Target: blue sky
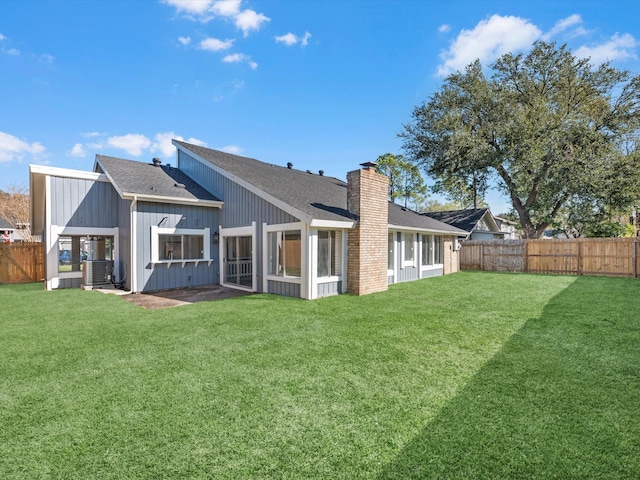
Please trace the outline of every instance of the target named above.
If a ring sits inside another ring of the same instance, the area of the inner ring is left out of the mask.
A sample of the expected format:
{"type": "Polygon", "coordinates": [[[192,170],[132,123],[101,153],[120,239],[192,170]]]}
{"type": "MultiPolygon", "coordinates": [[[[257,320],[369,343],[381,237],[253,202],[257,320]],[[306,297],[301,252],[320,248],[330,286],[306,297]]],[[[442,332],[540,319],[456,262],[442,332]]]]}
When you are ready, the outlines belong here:
{"type": "MultiPolygon", "coordinates": [[[[461,1],[203,0],[69,1],[5,0],[0,3],[0,187],[28,184],[28,163],[91,171],[96,153],[143,161],[158,157],[171,164],[175,154],[169,140],[174,137],[284,166],[291,161],[297,169],[317,171],[343,179],[348,171],[387,152],[402,153],[398,134],[410,117],[412,109],[438,90],[445,76],[478,58],[486,65],[506,51],[526,52],[536,39],[567,43],[576,55],[591,57],[593,63],[611,60],[617,68],[639,71],[640,5],[633,1],[461,1]]],[[[487,197],[495,214],[508,210],[508,201],[495,193],[487,197]]]]}

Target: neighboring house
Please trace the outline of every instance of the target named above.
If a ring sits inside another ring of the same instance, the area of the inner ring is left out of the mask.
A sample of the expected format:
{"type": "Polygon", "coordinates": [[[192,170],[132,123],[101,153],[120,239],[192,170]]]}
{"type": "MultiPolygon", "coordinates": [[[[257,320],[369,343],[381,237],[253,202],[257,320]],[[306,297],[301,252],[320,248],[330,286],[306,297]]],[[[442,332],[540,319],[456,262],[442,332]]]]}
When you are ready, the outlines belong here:
{"type": "Polygon", "coordinates": [[[47,289],[77,287],[83,283],[82,261],[83,251],[89,263],[96,261],[113,262],[114,280],[133,292],[150,291],[213,284],[254,291],[311,299],[347,292],[359,295],[387,289],[388,284],[450,273],[458,270],[457,238],[467,232],[391,203],[387,199],[388,178],[367,167],[350,172],[345,181],[283,167],[174,140],[177,151],[176,165],[139,162],[97,155],[93,173],[32,165],[30,169],[32,200],[32,232],[43,233],[47,253],[46,282],[47,289]],[[69,251],[70,260],[64,264],[60,261],[62,246],[69,251]]]}
{"type": "Polygon", "coordinates": [[[505,237],[505,233],[501,231],[493,216],[488,208],[477,208],[473,209],[469,209],[424,213],[423,215],[427,216],[468,232],[467,240],[491,240],[502,239],[505,237]]]}
{"type": "Polygon", "coordinates": [[[494,219],[500,231],[504,233],[504,240],[514,240],[521,239],[521,235],[518,229],[518,223],[514,221],[504,218],[505,217],[493,216],[494,219]]]}
{"type": "Polygon", "coordinates": [[[11,243],[15,241],[15,232],[14,228],[10,222],[4,218],[5,217],[0,216],[0,243],[11,243]]]}

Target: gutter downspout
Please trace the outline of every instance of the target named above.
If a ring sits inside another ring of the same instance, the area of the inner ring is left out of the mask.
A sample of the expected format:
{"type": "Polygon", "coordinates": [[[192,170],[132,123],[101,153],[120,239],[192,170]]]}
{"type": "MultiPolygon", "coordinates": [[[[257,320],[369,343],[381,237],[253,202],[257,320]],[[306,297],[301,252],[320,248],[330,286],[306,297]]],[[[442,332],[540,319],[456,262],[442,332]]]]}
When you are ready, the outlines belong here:
{"type": "Polygon", "coordinates": [[[130,289],[132,293],[137,293],[137,280],[136,267],[137,257],[136,253],[137,243],[137,232],[136,227],[137,221],[136,208],[138,199],[136,194],[130,204],[130,238],[131,242],[130,246],[131,252],[131,261],[130,265],[131,271],[131,285],[130,289]]]}

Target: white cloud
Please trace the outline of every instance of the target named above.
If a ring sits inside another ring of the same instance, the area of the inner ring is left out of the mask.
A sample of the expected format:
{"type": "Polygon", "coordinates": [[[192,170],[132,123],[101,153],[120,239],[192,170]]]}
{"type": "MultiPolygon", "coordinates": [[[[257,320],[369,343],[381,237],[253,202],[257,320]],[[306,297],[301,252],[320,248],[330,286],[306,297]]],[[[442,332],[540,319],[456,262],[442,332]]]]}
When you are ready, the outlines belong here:
{"type": "Polygon", "coordinates": [[[51,64],[53,64],[55,60],[55,57],[49,54],[45,53],[37,56],[38,60],[44,63],[51,64]]]}
{"type": "Polygon", "coordinates": [[[100,132],[94,131],[90,132],[87,132],[81,133],[81,136],[85,138],[92,138],[105,136],[106,134],[100,132]]]}
{"type": "Polygon", "coordinates": [[[139,134],[127,134],[123,136],[112,136],[107,139],[107,144],[112,147],[126,151],[129,155],[138,156],[142,154],[144,150],[151,147],[152,143],[146,136],[139,134]]]}
{"type": "Polygon", "coordinates": [[[184,37],[180,36],[178,39],[178,40],[182,45],[186,45],[185,46],[190,44],[192,40],[190,37],[184,37]]]}
{"type": "Polygon", "coordinates": [[[224,152],[237,155],[243,152],[243,148],[233,145],[229,145],[221,147],[218,149],[224,152]]]}
{"type": "Polygon", "coordinates": [[[187,140],[183,137],[175,134],[175,132],[172,131],[155,134],[154,138],[155,142],[151,145],[151,152],[159,152],[166,157],[169,157],[175,154],[175,146],[170,142],[174,139],[201,146],[206,146],[205,142],[192,137],[187,140]]]}
{"type": "Polygon", "coordinates": [[[590,58],[590,63],[595,66],[610,61],[633,59],[638,59],[635,50],[638,46],[638,41],[630,34],[616,34],[611,37],[609,41],[599,45],[589,46],[582,46],[573,53],[578,57],[583,58],[590,58]]]}
{"type": "Polygon", "coordinates": [[[541,37],[541,32],[539,28],[527,20],[519,17],[494,15],[489,18],[478,23],[473,30],[462,30],[447,51],[442,52],[441,57],[443,61],[438,67],[437,72],[438,76],[444,76],[457,70],[461,70],[469,64],[479,58],[482,62],[492,61],[507,52],[515,52],[530,47],[533,42],[541,37]]]}
{"type": "Polygon", "coordinates": [[[252,61],[250,56],[242,53],[236,53],[230,54],[225,56],[222,61],[226,63],[235,63],[246,62],[251,68],[255,70],[258,66],[257,62],[252,61]]]}
{"type": "Polygon", "coordinates": [[[440,33],[446,33],[450,31],[451,27],[451,26],[447,24],[443,24],[439,26],[438,31],[440,33]]]}
{"type": "Polygon", "coordinates": [[[20,50],[13,48],[10,49],[5,52],[10,55],[14,55],[15,56],[20,55],[20,50]]]}
{"type": "Polygon", "coordinates": [[[308,42],[312,35],[308,32],[305,32],[304,37],[300,37],[290,32],[280,36],[275,36],[274,38],[277,43],[283,43],[288,46],[292,46],[300,43],[302,47],[307,46],[308,42]]]}
{"type": "Polygon", "coordinates": [[[178,13],[185,13],[191,15],[203,15],[207,13],[211,8],[212,0],[162,0],[162,2],[175,7],[178,13]]]}
{"type": "MultiPolygon", "coordinates": [[[[545,33],[541,38],[546,41],[548,41],[553,37],[565,31],[569,28],[575,25],[579,25],[583,23],[581,16],[578,14],[574,14],[567,17],[556,22],[556,23],[549,32],[545,33]]],[[[582,33],[586,30],[581,29],[582,33]]]]}
{"type": "Polygon", "coordinates": [[[294,45],[298,42],[298,38],[295,34],[291,33],[287,33],[287,34],[279,36],[274,37],[276,42],[279,43],[283,43],[288,46],[290,46],[294,45]]]}
{"type": "Polygon", "coordinates": [[[263,14],[255,12],[256,11],[248,9],[243,11],[235,16],[235,25],[243,31],[245,37],[253,30],[259,30],[262,24],[271,20],[263,14]]]}
{"type": "Polygon", "coordinates": [[[6,162],[10,162],[14,160],[18,161],[22,161],[27,155],[33,160],[38,160],[46,154],[46,148],[39,142],[30,143],[13,135],[0,131],[0,163],[6,162]]]}
{"type": "Polygon", "coordinates": [[[305,34],[302,39],[301,42],[301,46],[303,46],[303,47],[308,45],[308,42],[312,35],[308,32],[305,32],[305,34]]]}
{"type": "Polygon", "coordinates": [[[228,17],[237,15],[240,11],[241,0],[219,0],[215,1],[211,7],[211,11],[216,14],[222,16],[228,17]]]}
{"type": "Polygon", "coordinates": [[[84,146],[80,143],[76,143],[68,153],[69,156],[74,157],[84,158],[86,156],[86,152],[84,146]]]}
{"type": "Polygon", "coordinates": [[[0,35],[0,41],[6,40],[7,38],[8,37],[4,36],[1,32],[0,35]]]}
{"type": "Polygon", "coordinates": [[[226,50],[232,47],[234,42],[234,39],[221,40],[214,38],[206,38],[200,42],[200,48],[204,50],[213,51],[219,51],[226,50]]]}

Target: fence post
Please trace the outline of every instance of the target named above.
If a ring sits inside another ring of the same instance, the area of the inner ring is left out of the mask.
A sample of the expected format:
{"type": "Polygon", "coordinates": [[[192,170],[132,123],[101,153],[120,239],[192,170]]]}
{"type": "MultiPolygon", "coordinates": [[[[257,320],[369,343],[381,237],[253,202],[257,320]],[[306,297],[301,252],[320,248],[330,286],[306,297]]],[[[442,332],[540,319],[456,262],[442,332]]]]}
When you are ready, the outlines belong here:
{"type": "Polygon", "coordinates": [[[483,271],[484,269],[484,245],[482,242],[480,245],[480,271],[483,271]]]}
{"type": "Polygon", "coordinates": [[[637,266],[637,252],[638,238],[635,238],[633,242],[632,251],[632,266],[633,278],[637,278],[638,277],[637,266]]]}
{"type": "Polygon", "coordinates": [[[582,243],[579,239],[577,245],[577,273],[578,275],[582,275],[582,243]]]}
{"type": "Polygon", "coordinates": [[[524,273],[528,273],[528,247],[529,239],[525,239],[524,242],[524,256],[523,260],[524,264],[524,273]]]}

